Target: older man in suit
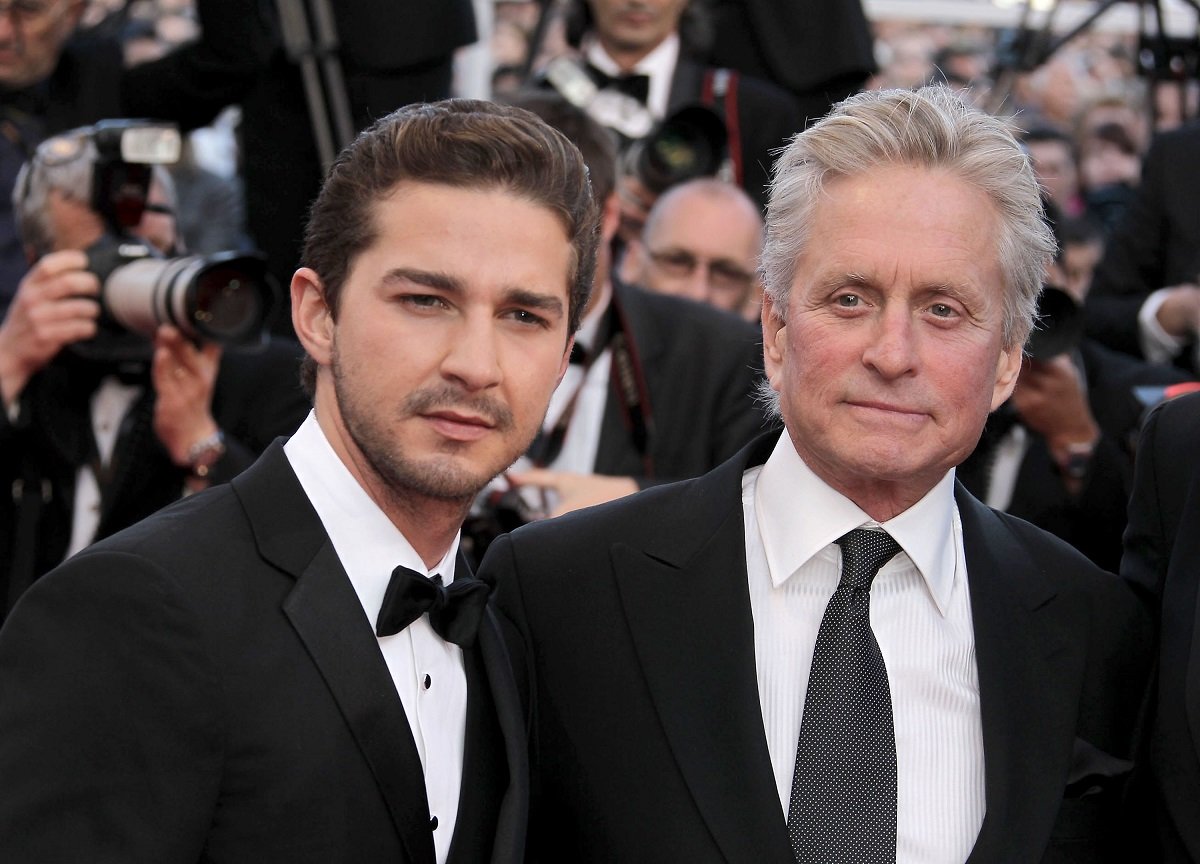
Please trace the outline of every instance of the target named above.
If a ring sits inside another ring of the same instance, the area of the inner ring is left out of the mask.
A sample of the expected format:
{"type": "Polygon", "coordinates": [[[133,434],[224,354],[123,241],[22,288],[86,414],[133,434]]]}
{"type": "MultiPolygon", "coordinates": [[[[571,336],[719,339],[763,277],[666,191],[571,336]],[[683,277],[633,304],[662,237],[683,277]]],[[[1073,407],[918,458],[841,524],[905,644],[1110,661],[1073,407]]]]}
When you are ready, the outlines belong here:
{"type": "Polygon", "coordinates": [[[564,369],[594,267],[597,211],[578,149],[530,114],[477,101],[415,106],[382,119],[340,156],[311,212],[303,267],[291,279],[293,323],[305,349],[315,410],[286,444],[276,443],[234,483],[200,493],[77,555],[33,585],[0,631],[0,858],[6,861],[513,862],[521,861],[527,790],[526,755],[515,686],[496,624],[486,611],[487,585],[473,578],[458,552],[459,525],[478,489],[528,447],[564,369]]]}
{"type": "Polygon", "coordinates": [[[1148,624],[1132,592],[1055,537],[983,506],[955,483],[954,466],[973,449],[986,418],[1012,391],[1052,241],[1027,159],[1003,123],[968,107],[946,88],[854,96],[793,141],[777,165],[767,223],[764,323],[766,372],[787,432],[760,440],[706,476],[514,532],[493,545],[482,569],[499,579],[498,597],[529,698],[532,766],[531,850],[546,861],[735,862],[1003,862],[1108,860],[1148,661],[1148,624]]]}
{"type": "Polygon", "coordinates": [[[1160,624],[1158,674],[1146,740],[1148,790],[1163,861],[1181,864],[1200,860],[1200,696],[1200,651],[1196,637],[1200,611],[1200,580],[1196,571],[1200,556],[1200,535],[1194,529],[1200,514],[1200,395],[1188,395],[1165,403],[1150,414],[1140,438],[1121,575],[1140,588],[1152,604],[1160,624]]]}

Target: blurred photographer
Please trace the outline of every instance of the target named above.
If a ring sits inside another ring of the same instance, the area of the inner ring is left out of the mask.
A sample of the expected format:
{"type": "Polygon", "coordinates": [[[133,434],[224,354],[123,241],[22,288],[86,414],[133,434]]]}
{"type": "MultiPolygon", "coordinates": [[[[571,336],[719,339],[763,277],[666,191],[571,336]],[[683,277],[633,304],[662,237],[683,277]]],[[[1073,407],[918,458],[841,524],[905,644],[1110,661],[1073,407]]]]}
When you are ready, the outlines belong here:
{"type": "Polygon", "coordinates": [[[1059,251],[1038,304],[1038,325],[1028,342],[1018,381],[1010,399],[990,415],[978,446],[957,472],[965,486],[989,505],[1022,518],[1068,541],[1100,566],[1114,572],[1118,569],[1132,478],[1134,444],[1146,406],[1138,394],[1144,388],[1161,390],[1187,379],[1180,371],[1126,357],[1084,336],[1083,308],[1101,243],[1100,226],[1084,220],[1067,219],[1055,222],[1059,251]]]}
{"type": "MultiPolygon", "coordinates": [[[[116,280],[93,273],[100,249],[113,246],[147,256],[141,237],[167,255],[179,252],[168,176],[160,165],[135,166],[100,153],[92,126],[43,141],[17,180],[13,205],[31,266],[0,326],[0,609],[4,614],[34,579],[82,547],[136,521],[186,493],[229,479],[249,464],[274,437],[294,431],[310,407],[297,380],[299,348],[288,342],[259,343],[252,350],[228,348],[165,324],[147,333],[121,327],[102,298],[116,280]],[[118,209],[130,227],[118,236],[110,215],[118,209]]],[[[164,273],[193,259],[152,259],[164,273]]]]}
{"type": "MultiPolygon", "coordinates": [[[[670,125],[686,109],[708,112],[721,127],[722,145],[728,131],[728,145],[717,157],[726,164],[728,178],[741,185],[760,207],[764,207],[774,153],[804,126],[792,94],[772,83],[732,69],[710,65],[702,59],[713,41],[708,11],[699,0],[572,0],[568,8],[568,41],[579,47],[579,62],[572,67],[556,60],[546,69],[546,79],[567,98],[599,122],[619,132],[627,145],[670,125]]],[[[656,195],[662,191],[635,170],[627,170],[620,181],[623,236],[635,237],[656,195]]]]}

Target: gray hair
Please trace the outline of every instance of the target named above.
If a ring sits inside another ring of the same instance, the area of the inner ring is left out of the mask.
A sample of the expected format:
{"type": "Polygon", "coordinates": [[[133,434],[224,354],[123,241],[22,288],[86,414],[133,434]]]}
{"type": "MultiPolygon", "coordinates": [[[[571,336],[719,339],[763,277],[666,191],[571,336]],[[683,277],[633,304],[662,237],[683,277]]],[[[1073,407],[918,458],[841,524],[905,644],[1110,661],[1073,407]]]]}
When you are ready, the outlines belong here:
{"type": "Polygon", "coordinates": [[[47,140],[40,145],[32,158],[23,165],[14,184],[12,195],[13,212],[23,244],[33,250],[35,257],[39,257],[53,250],[56,239],[50,217],[48,203],[51,191],[57,191],[66,198],[87,205],[93,178],[93,167],[98,155],[94,142],[84,129],[71,131],[47,140]],[[71,153],[59,159],[59,153],[71,153]]]}
{"type": "Polygon", "coordinates": [[[919,88],[861,92],[839,103],[826,117],[795,137],[776,160],[770,192],[761,267],[764,290],[773,302],[777,314],[784,318],[796,264],[812,226],[814,210],[828,179],[860,175],[878,166],[905,165],[948,171],[982,192],[995,204],[1000,220],[996,246],[1005,283],[1002,310],[1002,336],[1005,349],[1023,344],[1032,328],[1045,270],[1055,249],[1055,240],[1045,219],[1039,188],[1029,160],[1008,123],[971,107],[948,87],[938,85],[919,88]]]}

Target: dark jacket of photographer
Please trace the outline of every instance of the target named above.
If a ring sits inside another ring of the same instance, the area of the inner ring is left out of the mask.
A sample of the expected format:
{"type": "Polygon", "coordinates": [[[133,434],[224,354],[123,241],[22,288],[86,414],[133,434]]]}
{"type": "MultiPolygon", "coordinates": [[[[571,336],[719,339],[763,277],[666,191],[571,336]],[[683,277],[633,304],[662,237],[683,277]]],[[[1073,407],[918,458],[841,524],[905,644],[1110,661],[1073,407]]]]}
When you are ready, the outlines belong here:
{"type": "MultiPolygon", "coordinates": [[[[100,381],[90,366],[65,352],[31,380],[19,399],[16,420],[0,411],[0,621],[31,582],[63,560],[71,538],[76,480],[80,467],[93,461],[96,447],[92,433],[90,401],[100,381]]],[[[225,438],[226,451],[207,476],[212,484],[226,481],[248,466],[275,437],[292,433],[309,411],[309,402],[298,383],[299,345],[274,339],[264,351],[252,353],[227,350],[221,359],[211,411],[225,438]]],[[[181,497],[189,471],[173,464],[152,429],[155,392],[148,382],[122,421],[113,456],[101,482],[101,512],[95,539],[103,538],[143,518],[181,497]]]]}

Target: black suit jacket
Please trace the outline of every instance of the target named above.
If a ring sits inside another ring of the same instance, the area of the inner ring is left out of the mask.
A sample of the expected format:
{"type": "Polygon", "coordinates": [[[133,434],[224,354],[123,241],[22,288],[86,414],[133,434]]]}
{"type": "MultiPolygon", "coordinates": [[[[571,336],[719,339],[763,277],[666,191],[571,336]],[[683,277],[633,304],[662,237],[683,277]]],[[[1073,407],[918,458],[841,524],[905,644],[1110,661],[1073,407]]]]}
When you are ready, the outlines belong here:
{"type": "MultiPolygon", "coordinates": [[[[22,394],[16,423],[0,413],[0,532],[0,620],[29,583],[64,559],[70,538],[78,468],[88,462],[93,446],[89,401],[96,385],[91,364],[63,356],[35,376],[22,394]]],[[[293,433],[310,410],[310,401],[299,384],[300,345],[276,338],[260,349],[227,349],[222,356],[213,393],[212,415],[225,435],[226,453],[212,468],[211,481],[225,482],[250,465],[276,437],[293,433]]],[[[113,473],[104,494],[96,539],[105,538],[179,499],[188,471],[173,464],[152,429],[155,394],[149,385],[123,421],[113,456],[113,473]]]]}
{"type": "MultiPolygon", "coordinates": [[[[729,862],[790,864],[793,860],[764,735],[756,678],[752,620],[746,576],[741,486],[743,470],[769,456],[775,436],[766,436],[703,478],[649,490],[635,497],[521,529],[493,544],[482,570],[497,579],[497,604],[510,627],[515,663],[523,663],[530,709],[532,774],[530,852],[547,861],[729,862]]],[[[1140,608],[1121,582],[1096,568],[1060,541],[1023,522],[985,508],[959,487],[957,497],[964,533],[981,693],[987,812],[971,863],[1050,861],[1061,847],[1077,861],[1104,860],[1106,822],[1121,786],[1149,648],[1140,608]]]]}
{"type": "Polygon", "coordinates": [[[1197,529],[1200,511],[1200,395],[1189,395],[1164,403],[1149,416],[1140,441],[1121,574],[1144,592],[1160,622],[1157,684],[1146,747],[1150,785],[1166,862],[1200,861],[1200,641],[1197,637],[1200,610],[1200,533],[1197,529]]]}
{"type": "MultiPolygon", "coordinates": [[[[402,707],[372,628],[327,536],[278,443],[232,484],[196,495],[70,559],[30,588],[0,632],[0,861],[229,862],[388,862],[434,862],[434,848],[421,765],[402,707]]],[[[457,864],[521,860],[527,792],[526,756],[518,700],[501,635],[489,612],[475,647],[464,651],[468,680],[468,712],[462,796],[450,859],[457,864]]]]}
{"type": "Polygon", "coordinates": [[[1105,255],[1096,270],[1086,306],[1088,330],[1093,337],[1115,349],[1141,357],[1136,314],[1145,300],[1154,290],[1187,282],[1196,283],[1200,277],[1200,170],[1196,155],[1200,150],[1200,121],[1156,137],[1145,157],[1141,184],[1122,222],[1107,241],[1105,255]]]}
{"type": "Polygon", "coordinates": [[[756,383],[762,375],[763,357],[760,331],[753,325],[704,304],[617,284],[613,291],[640,377],[649,420],[644,454],[634,438],[628,407],[623,400],[614,363],[594,468],[595,473],[612,476],[633,476],[642,486],[697,476],[720,464],[775,422],[768,418],[755,398],[756,383]]]}

